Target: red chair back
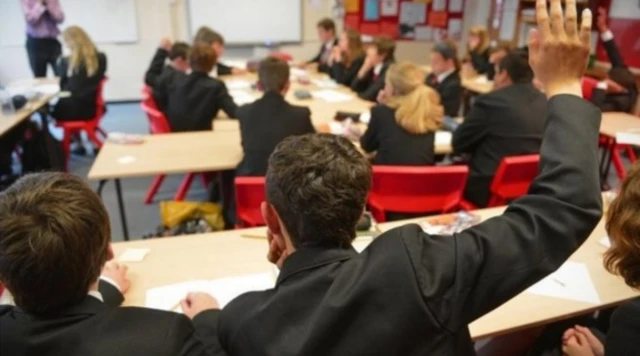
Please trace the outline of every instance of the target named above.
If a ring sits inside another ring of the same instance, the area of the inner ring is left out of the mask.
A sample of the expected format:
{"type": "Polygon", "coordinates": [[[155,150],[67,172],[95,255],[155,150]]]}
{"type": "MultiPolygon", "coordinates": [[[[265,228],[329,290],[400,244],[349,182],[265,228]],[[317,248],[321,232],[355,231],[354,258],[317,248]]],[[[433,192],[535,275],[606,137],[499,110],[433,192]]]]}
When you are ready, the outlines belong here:
{"type": "Polygon", "coordinates": [[[595,79],[590,77],[583,77],[581,81],[582,91],[583,96],[585,100],[591,101],[593,97],[593,92],[599,82],[595,79]]]}
{"type": "Polygon", "coordinates": [[[235,177],[235,190],[236,208],[237,214],[236,219],[239,226],[244,227],[252,227],[265,225],[260,206],[266,200],[265,181],[265,177],[235,177]]]}
{"type": "Polygon", "coordinates": [[[377,221],[382,222],[386,220],[385,215],[386,211],[402,213],[445,213],[459,207],[468,176],[468,168],[464,166],[430,167],[378,166],[373,166],[373,180],[368,199],[369,208],[377,221]]]}
{"type": "Polygon", "coordinates": [[[271,57],[272,57],[280,59],[286,62],[290,62],[293,60],[293,56],[290,53],[286,52],[273,52],[268,55],[271,57]]]}
{"type": "Polygon", "coordinates": [[[540,156],[536,154],[534,155],[527,155],[521,156],[505,157],[498,168],[495,175],[490,188],[492,196],[489,202],[489,207],[493,207],[503,205],[510,201],[526,194],[530,185],[538,174],[540,156]]]}
{"type": "Polygon", "coordinates": [[[147,115],[149,122],[151,134],[160,134],[171,133],[171,129],[169,124],[165,116],[162,112],[155,108],[144,102],[140,104],[143,110],[147,115]]]}
{"type": "Polygon", "coordinates": [[[149,86],[145,85],[142,90],[142,103],[147,105],[152,108],[157,109],[157,105],[153,96],[153,89],[149,86]]]}

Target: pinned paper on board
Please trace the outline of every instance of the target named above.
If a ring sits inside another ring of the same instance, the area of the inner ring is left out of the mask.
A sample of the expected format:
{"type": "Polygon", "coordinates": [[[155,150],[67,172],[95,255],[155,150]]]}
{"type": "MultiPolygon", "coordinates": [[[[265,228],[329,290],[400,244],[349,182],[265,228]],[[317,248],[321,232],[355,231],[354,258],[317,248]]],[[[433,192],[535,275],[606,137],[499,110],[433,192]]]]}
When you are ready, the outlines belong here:
{"type": "Polygon", "coordinates": [[[447,0],[433,0],[432,6],[432,10],[435,11],[444,11],[446,7],[447,0]]]}
{"type": "Polygon", "coordinates": [[[360,11],[360,1],[358,0],[344,0],[344,4],[345,12],[348,13],[355,13],[360,11]]]}
{"type": "Polygon", "coordinates": [[[413,26],[417,24],[424,24],[426,21],[427,11],[425,3],[406,2],[402,2],[400,8],[400,13],[399,20],[400,24],[406,25],[413,26]]]}
{"type": "Polygon", "coordinates": [[[398,14],[399,6],[399,0],[382,0],[381,9],[381,16],[395,16],[398,14]]]}
{"type": "Polygon", "coordinates": [[[450,38],[454,40],[460,40],[462,36],[462,20],[460,19],[450,19],[449,22],[448,26],[447,33],[449,37],[450,38]]]}
{"type": "Polygon", "coordinates": [[[418,40],[427,41],[431,41],[433,38],[433,28],[429,26],[416,26],[415,29],[415,39],[418,40]]]}
{"type": "Polygon", "coordinates": [[[449,0],[449,12],[454,13],[462,12],[463,10],[463,0],[449,0]]]}
{"type": "Polygon", "coordinates": [[[570,261],[568,261],[556,271],[534,285],[527,289],[528,293],[545,296],[582,302],[593,304],[600,304],[600,299],[587,268],[586,264],[570,261]]]}
{"type": "Polygon", "coordinates": [[[367,21],[375,21],[379,20],[380,16],[380,1],[378,0],[365,0],[364,11],[364,20],[367,21]]]}

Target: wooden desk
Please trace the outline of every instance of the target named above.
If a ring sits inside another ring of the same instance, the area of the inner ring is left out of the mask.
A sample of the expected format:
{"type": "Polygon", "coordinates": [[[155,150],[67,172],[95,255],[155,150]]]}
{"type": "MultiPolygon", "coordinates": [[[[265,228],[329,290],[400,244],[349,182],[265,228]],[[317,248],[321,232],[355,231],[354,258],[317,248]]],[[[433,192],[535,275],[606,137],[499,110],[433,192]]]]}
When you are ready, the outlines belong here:
{"type": "Polygon", "coordinates": [[[631,114],[620,112],[606,112],[602,114],[602,120],[600,130],[600,134],[606,138],[603,149],[600,164],[601,182],[604,190],[608,190],[607,180],[612,163],[613,154],[614,154],[617,146],[616,139],[617,133],[626,132],[633,130],[640,130],[640,117],[631,114]]]}
{"type": "MultiPolygon", "coordinates": [[[[223,278],[271,271],[272,267],[266,260],[267,244],[265,240],[241,237],[243,233],[263,234],[264,228],[249,229],[208,234],[120,243],[113,243],[116,258],[127,248],[150,248],[150,253],[142,263],[129,263],[132,286],[126,297],[125,305],[134,306],[144,306],[146,289],[190,280],[223,278]]],[[[631,299],[639,295],[624,284],[622,279],[609,274],[602,267],[601,256],[605,249],[597,241],[605,235],[602,222],[586,243],[572,256],[570,260],[586,263],[601,300],[601,304],[595,305],[580,302],[523,293],[470,325],[472,338],[477,339],[504,334],[590,312],[631,299]]],[[[505,208],[497,208],[478,211],[485,219],[500,214],[505,208]]],[[[407,222],[380,224],[382,231],[401,225],[407,222]]]]}
{"type": "MultiPolygon", "coordinates": [[[[0,117],[0,137],[22,122],[31,117],[31,115],[47,104],[47,103],[58,95],[59,91],[58,91],[45,94],[41,94],[37,99],[30,101],[23,109],[16,111],[11,117],[0,117]]],[[[33,86],[55,84],[59,83],[57,78],[43,78],[41,79],[32,79],[23,82],[28,83],[26,86],[33,86]]]]}

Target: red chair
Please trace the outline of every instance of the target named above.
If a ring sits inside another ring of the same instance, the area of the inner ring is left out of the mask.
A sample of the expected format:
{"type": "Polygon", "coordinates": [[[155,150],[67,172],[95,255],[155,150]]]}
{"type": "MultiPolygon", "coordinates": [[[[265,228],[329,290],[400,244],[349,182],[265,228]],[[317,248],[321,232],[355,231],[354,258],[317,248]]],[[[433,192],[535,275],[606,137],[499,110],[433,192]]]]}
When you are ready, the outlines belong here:
{"type": "MultiPolygon", "coordinates": [[[[171,133],[171,129],[167,120],[164,114],[147,102],[142,102],[141,107],[148,117],[151,134],[166,134],[171,133]]],[[[211,176],[206,173],[188,173],[182,181],[174,198],[177,201],[183,201],[187,194],[196,175],[200,175],[205,186],[208,187],[211,181],[211,176]]],[[[165,179],[166,175],[157,175],[154,179],[145,197],[144,202],[146,204],[151,204],[160,187],[165,179]]]]}
{"type": "Polygon", "coordinates": [[[489,202],[488,207],[494,207],[504,205],[510,201],[526,194],[530,185],[538,174],[540,155],[530,155],[507,157],[503,158],[492,181],[490,189],[492,194],[489,202]]]}
{"type": "Polygon", "coordinates": [[[265,183],[265,177],[235,177],[235,193],[237,217],[237,225],[243,228],[261,226],[266,225],[262,216],[261,209],[261,204],[266,200],[265,183]]]}
{"type": "Polygon", "coordinates": [[[286,52],[273,52],[268,55],[271,57],[280,59],[286,62],[290,62],[293,60],[293,56],[290,53],[286,52]]]}
{"type": "Polygon", "coordinates": [[[381,222],[386,221],[385,213],[388,211],[402,213],[446,213],[458,208],[462,198],[468,175],[468,168],[464,166],[434,167],[377,166],[373,166],[373,180],[367,203],[376,221],[381,222]]]}
{"type": "Polygon", "coordinates": [[[598,82],[599,81],[595,79],[590,77],[582,77],[581,83],[582,89],[582,94],[585,100],[591,101],[593,97],[593,92],[596,87],[597,87],[598,82]]]}
{"type": "Polygon", "coordinates": [[[70,146],[72,137],[84,131],[87,135],[90,141],[100,148],[103,146],[103,139],[106,139],[107,135],[106,131],[99,126],[101,120],[105,112],[105,102],[103,96],[104,87],[108,78],[104,78],[100,83],[98,87],[96,99],[96,112],[94,118],[79,118],[73,121],[56,121],[56,127],[63,129],[63,138],[62,143],[65,156],[66,165],[68,171],[68,164],[70,153],[70,146]],[[100,139],[96,133],[100,133],[104,138],[100,139]]]}
{"type": "Polygon", "coordinates": [[[157,105],[153,96],[153,89],[149,86],[145,85],[142,90],[142,103],[145,104],[150,107],[156,109],[158,109],[157,105]]]}

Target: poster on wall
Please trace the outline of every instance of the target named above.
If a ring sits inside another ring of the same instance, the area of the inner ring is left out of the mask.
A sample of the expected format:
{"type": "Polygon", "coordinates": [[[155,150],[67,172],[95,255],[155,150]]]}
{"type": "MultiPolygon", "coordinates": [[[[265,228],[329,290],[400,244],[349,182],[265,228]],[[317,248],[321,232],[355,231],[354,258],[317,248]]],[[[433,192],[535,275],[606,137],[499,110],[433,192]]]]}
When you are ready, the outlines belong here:
{"type": "Polygon", "coordinates": [[[397,16],[398,12],[399,5],[398,0],[382,0],[381,12],[381,16],[397,16]]]}
{"type": "Polygon", "coordinates": [[[402,2],[400,7],[399,26],[399,32],[401,37],[406,38],[415,38],[416,35],[415,30],[416,25],[425,24],[426,22],[427,11],[425,3],[413,2],[402,2]]]}

